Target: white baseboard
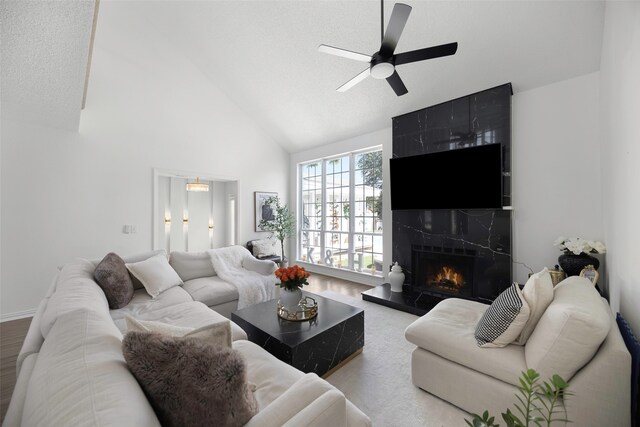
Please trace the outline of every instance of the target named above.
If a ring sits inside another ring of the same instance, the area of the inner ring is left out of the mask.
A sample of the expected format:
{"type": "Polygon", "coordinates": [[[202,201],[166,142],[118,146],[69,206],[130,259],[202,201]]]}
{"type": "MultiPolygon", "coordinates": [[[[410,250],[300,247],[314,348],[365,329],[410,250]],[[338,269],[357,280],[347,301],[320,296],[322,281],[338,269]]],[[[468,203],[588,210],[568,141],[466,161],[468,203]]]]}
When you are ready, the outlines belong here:
{"type": "Polygon", "coordinates": [[[17,312],[2,314],[0,316],[0,323],[2,322],[16,320],[31,317],[33,317],[36,311],[36,309],[32,309],[30,310],[26,310],[17,312]]]}

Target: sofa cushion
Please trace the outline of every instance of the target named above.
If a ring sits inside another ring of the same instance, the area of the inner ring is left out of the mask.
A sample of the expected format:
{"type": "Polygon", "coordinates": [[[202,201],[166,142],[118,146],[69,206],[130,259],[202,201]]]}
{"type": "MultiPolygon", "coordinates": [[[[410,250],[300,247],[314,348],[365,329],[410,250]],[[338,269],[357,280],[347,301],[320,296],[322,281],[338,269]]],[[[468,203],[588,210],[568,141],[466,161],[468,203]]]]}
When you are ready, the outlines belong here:
{"type": "Polygon", "coordinates": [[[107,299],[110,309],[117,309],[125,306],[129,303],[133,296],[134,290],[131,278],[124,261],[116,254],[112,252],[105,256],[101,262],[96,267],[93,275],[94,279],[103,291],[107,299]]]}
{"type": "Polygon", "coordinates": [[[578,370],[591,360],[609,332],[611,319],[608,306],[603,303],[599,294],[590,281],[584,277],[572,276],[563,281],[555,287],[553,300],[540,319],[536,327],[525,346],[525,352],[527,367],[537,370],[544,379],[556,374],[569,381],[578,370]]]}
{"type": "Polygon", "coordinates": [[[154,333],[128,332],[122,342],[122,351],[130,369],[141,385],[153,406],[162,425],[171,426],[243,426],[257,411],[257,403],[247,382],[246,365],[244,358],[240,353],[230,348],[222,348],[197,338],[180,338],[154,333]]]}
{"type": "Polygon", "coordinates": [[[529,317],[529,308],[518,285],[514,283],[497,297],[483,315],[476,327],[475,336],[478,346],[483,347],[503,347],[513,342],[521,333],[529,317]]]}
{"type": "Polygon", "coordinates": [[[515,342],[515,344],[524,345],[535,328],[540,318],[553,299],[554,288],[549,271],[546,267],[541,271],[534,274],[527,281],[522,291],[523,296],[529,307],[530,311],[530,315],[520,335],[515,342]]]}
{"type": "Polygon", "coordinates": [[[243,340],[233,341],[233,348],[242,354],[246,360],[250,362],[247,367],[247,375],[248,381],[256,385],[254,393],[259,408],[263,409],[286,391],[293,384],[306,374],[297,369],[274,357],[261,347],[249,341],[243,340]]]}
{"type": "Polygon", "coordinates": [[[321,379],[314,373],[308,373],[297,381],[267,407],[261,409],[259,413],[250,420],[246,427],[273,427],[296,426],[329,426],[334,427],[347,426],[347,419],[346,400],[344,394],[339,391],[326,381],[321,379]],[[336,399],[327,405],[323,404],[325,397],[332,395],[337,392],[336,399]]]}
{"type": "Polygon", "coordinates": [[[126,267],[143,285],[145,289],[151,296],[155,298],[163,292],[175,286],[180,286],[183,282],[175,271],[169,264],[164,255],[157,255],[145,260],[135,263],[127,263],[126,267]]]}
{"type": "Polygon", "coordinates": [[[52,327],[39,353],[29,383],[22,418],[22,425],[29,426],[130,425],[143,426],[159,426],[158,420],[144,393],[128,369],[121,351],[121,334],[110,319],[105,319],[96,311],[79,308],[61,315],[52,327]]]}
{"type": "MultiPolygon", "coordinates": [[[[151,320],[165,323],[169,323],[177,326],[199,328],[212,323],[216,323],[226,321],[227,319],[215,311],[210,309],[202,303],[194,301],[184,303],[166,307],[161,309],[150,311],[135,317],[144,320],[151,320]]],[[[231,328],[232,340],[247,339],[247,334],[236,324],[231,321],[231,328]]]]}
{"type": "Polygon", "coordinates": [[[516,386],[521,372],[526,369],[524,350],[522,346],[511,345],[501,348],[478,348],[474,335],[476,325],[489,306],[478,302],[454,298],[450,298],[442,301],[426,314],[408,326],[405,332],[405,336],[408,341],[443,358],[516,386]]]}
{"type": "Polygon", "coordinates": [[[209,254],[206,252],[198,252],[194,253],[175,251],[170,253],[169,263],[178,274],[183,281],[187,281],[193,279],[205,277],[215,276],[215,272],[209,254]]]}
{"type": "Polygon", "coordinates": [[[185,281],[183,287],[186,292],[188,292],[195,301],[199,301],[210,307],[211,307],[239,299],[238,288],[216,276],[204,277],[185,281]]]}
{"type": "Polygon", "coordinates": [[[199,328],[183,327],[155,321],[138,320],[130,316],[125,317],[128,332],[132,331],[145,332],[154,332],[171,336],[185,338],[197,338],[205,340],[209,343],[223,347],[231,348],[231,329],[229,320],[206,325],[199,328]]]}
{"type": "Polygon", "coordinates": [[[109,309],[107,300],[104,293],[93,279],[94,266],[89,260],[78,259],[65,265],[57,276],[55,291],[51,296],[42,315],[40,325],[42,336],[46,339],[49,332],[59,316],[83,308],[94,311],[109,319],[109,309]]]}
{"type": "Polygon", "coordinates": [[[152,298],[144,289],[136,290],[130,303],[126,306],[120,309],[110,311],[111,316],[121,331],[127,330],[124,327],[124,319],[127,314],[133,317],[138,318],[144,314],[150,312],[186,302],[192,302],[193,300],[189,294],[185,290],[178,286],[169,289],[161,294],[156,298],[152,298]]]}

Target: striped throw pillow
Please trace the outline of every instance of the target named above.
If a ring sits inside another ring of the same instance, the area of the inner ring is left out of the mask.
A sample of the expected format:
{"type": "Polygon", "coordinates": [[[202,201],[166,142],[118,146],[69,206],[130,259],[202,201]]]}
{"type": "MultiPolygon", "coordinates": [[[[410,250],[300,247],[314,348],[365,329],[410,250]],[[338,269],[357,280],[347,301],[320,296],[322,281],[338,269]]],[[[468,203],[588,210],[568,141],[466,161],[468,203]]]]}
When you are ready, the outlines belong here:
{"type": "Polygon", "coordinates": [[[497,297],[483,315],[477,325],[474,335],[479,347],[503,347],[515,341],[523,330],[530,315],[530,309],[517,283],[515,283],[497,297]]]}

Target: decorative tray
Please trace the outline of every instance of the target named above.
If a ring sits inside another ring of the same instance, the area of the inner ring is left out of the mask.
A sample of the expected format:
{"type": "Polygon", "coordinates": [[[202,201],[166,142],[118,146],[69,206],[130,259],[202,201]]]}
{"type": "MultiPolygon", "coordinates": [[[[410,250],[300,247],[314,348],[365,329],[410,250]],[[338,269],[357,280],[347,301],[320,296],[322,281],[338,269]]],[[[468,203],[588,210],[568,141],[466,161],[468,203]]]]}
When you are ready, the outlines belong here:
{"type": "Polygon", "coordinates": [[[294,312],[285,309],[278,300],[277,307],[277,313],[279,317],[285,320],[294,321],[304,321],[312,319],[317,316],[318,310],[318,305],[315,299],[308,296],[304,296],[301,300],[298,306],[298,310],[294,312]]]}

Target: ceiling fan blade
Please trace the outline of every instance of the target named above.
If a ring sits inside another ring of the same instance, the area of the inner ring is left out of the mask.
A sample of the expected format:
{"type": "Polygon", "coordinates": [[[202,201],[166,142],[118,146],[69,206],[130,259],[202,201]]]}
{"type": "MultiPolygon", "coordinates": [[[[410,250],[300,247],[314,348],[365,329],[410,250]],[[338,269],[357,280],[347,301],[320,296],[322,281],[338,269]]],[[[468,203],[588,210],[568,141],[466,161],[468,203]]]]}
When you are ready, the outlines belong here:
{"type": "Polygon", "coordinates": [[[406,4],[396,3],[394,6],[381,46],[379,53],[382,57],[390,57],[394,52],[409,16],[412,8],[406,4]]]}
{"type": "Polygon", "coordinates": [[[368,63],[371,62],[372,58],[371,56],[351,51],[322,44],[318,47],[318,51],[329,54],[344,57],[346,58],[368,63]]]}
{"type": "Polygon", "coordinates": [[[397,72],[398,71],[394,71],[394,72],[390,77],[386,78],[387,81],[390,85],[396,94],[397,96],[401,96],[407,93],[408,93],[408,91],[406,87],[397,72]]]}
{"type": "Polygon", "coordinates": [[[363,71],[354,77],[338,88],[337,89],[338,92],[344,92],[346,91],[360,82],[370,75],[370,68],[368,68],[363,71]]]}
{"type": "Polygon", "coordinates": [[[435,58],[452,55],[456,53],[458,44],[455,42],[453,43],[445,44],[422,49],[402,53],[394,55],[393,60],[395,66],[435,58]]]}

